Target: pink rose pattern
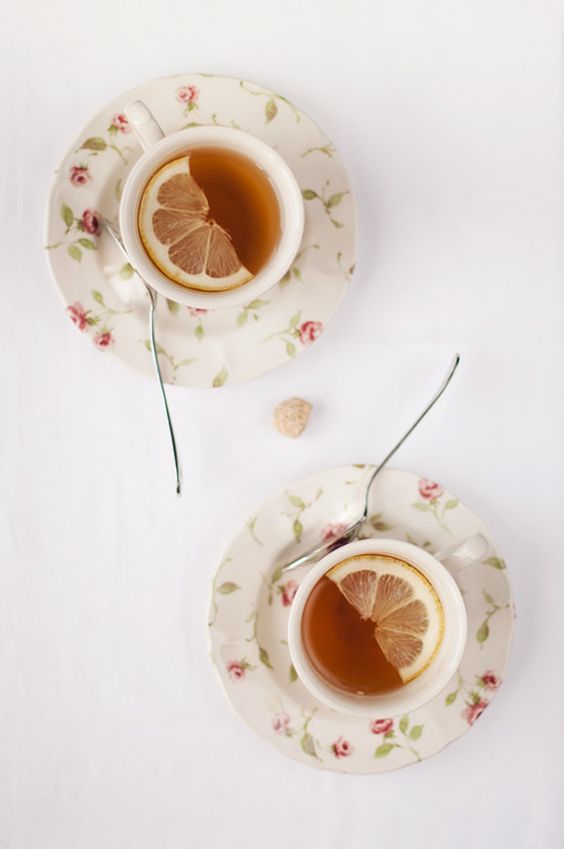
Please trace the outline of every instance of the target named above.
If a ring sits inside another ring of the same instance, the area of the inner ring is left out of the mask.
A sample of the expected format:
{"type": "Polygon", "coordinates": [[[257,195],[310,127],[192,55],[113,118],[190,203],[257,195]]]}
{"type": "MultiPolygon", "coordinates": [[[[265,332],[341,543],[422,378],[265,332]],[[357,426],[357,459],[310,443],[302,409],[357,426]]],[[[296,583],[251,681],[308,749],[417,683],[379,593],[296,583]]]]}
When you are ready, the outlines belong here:
{"type": "MultiPolygon", "coordinates": [[[[98,324],[103,320],[105,313],[105,305],[102,300],[101,305],[104,309],[97,313],[93,313],[92,310],[86,310],[81,303],[77,301],[67,307],[67,311],[72,322],[78,327],[79,331],[84,332],[90,327],[98,324]]],[[[110,347],[115,341],[112,330],[105,326],[95,333],[92,341],[96,348],[103,351],[110,347]]]]}
{"type": "Polygon", "coordinates": [[[105,350],[111,346],[114,342],[114,339],[110,330],[104,330],[98,332],[94,337],[94,343],[96,347],[100,350],[105,350]]]}
{"type": "Polygon", "coordinates": [[[456,508],[459,503],[457,498],[449,498],[441,499],[445,492],[444,488],[439,484],[431,480],[422,478],[418,482],[418,494],[422,500],[414,502],[413,507],[423,512],[429,513],[444,531],[451,532],[446,522],[446,513],[456,508]]]}
{"type": "Polygon", "coordinates": [[[181,87],[177,90],[176,95],[178,101],[185,104],[185,113],[198,108],[197,103],[199,92],[197,87],[193,85],[188,85],[181,87]]]}
{"type": "MultiPolygon", "coordinates": [[[[467,691],[468,697],[461,715],[467,722],[470,727],[478,719],[489,704],[489,701],[482,696],[475,690],[468,690],[462,679],[459,679],[459,686],[453,699],[447,696],[447,703],[451,703],[455,698],[461,688],[467,691]]],[[[482,675],[477,677],[477,686],[489,692],[495,692],[499,687],[501,683],[501,679],[491,670],[486,670],[482,675]]]]}
{"type": "Polygon", "coordinates": [[[275,715],[272,719],[272,728],[276,734],[283,734],[289,729],[290,718],[288,714],[284,712],[282,712],[275,715]]]}
{"type": "Polygon", "coordinates": [[[230,677],[234,681],[240,681],[244,680],[245,676],[246,669],[248,666],[244,661],[232,660],[226,664],[227,671],[230,677]]]}
{"type": "Polygon", "coordinates": [[[91,209],[85,209],[80,220],[80,228],[88,233],[96,236],[100,235],[101,227],[100,218],[98,213],[91,209]]]}
{"type": "MultiPolygon", "coordinates": [[[[381,738],[374,753],[374,758],[385,758],[398,749],[410,752],[418,760],[422,760],[416,746],[424,731],[423,725],[413,723],[409,715],[402,717],[396,728],[394,719],[388,717],[371,720],[368,725],[369,732],[381,738]]],[[[487,669],[475,679],[474,689],[459,676],[457,689],[446,697],[446,706],[456,701],[460,693],[464,693],[466,700],[460,715],[471,727],[489,705],[488,699],[480,695],[477,688],[494,693],[502,683],[500,678],[492,669],[487,669]]],[[[307,729],[311,716],[304,724],[302,730],[291,727],[289,714],[283,710],[272,717],[271,722],[272,729],[275,734],[293,737],[301,733],[300,744],[305,753],[318,758],[319,744],[307,729]]],[[[337,760],[353,756],[355,749],[351,742],[341,734],[327,749],[337,760]]],[[[245,660],[231,660],[226,665],[227,671],[232,681],[242,681],[249,665],[245,660]]],[[[299,585],[295,581],[291,580],[278,587],[283,606],[289,606],[292,602],[299,585]]],[[[84,320],[85,312],[81,303],[72,304],[71,317],[77,324],[84,320]]]]}
{"type": "Polygon", "coordinates": [[[56,249],[64,245],[70,258],[77,262],[81,262],[85,251],[91,252],[97,250],[97,245],[92,239],[86,238],[84,234],[99,236],[101,232],[101,221],[99,213],[93,209],[89,208],[83,210],[82,214],[78,217],[74,214],[73,210],[68,204],[63,203],[60,208],[60,216],[64,223],[65,229],[58,241],[46,246],[50,250],[56,249]]]}
{"type": "Polygon", "coordinates": [[[285,329],[266,337],[270,339],[278,338],[286,347],[286,352],[289,357],[296,357],[296,340],[306,347],[313,344],[320,336],[323,332],[323,323],[320,321],[313,321],[310,319],[300,322],[300,312],[291,317],[289,324],[285,329]]]}
{"type": "Polygon", "coordinates": [[[443,487],[437,483],[426,479],[421,479],[419,482],[419,493],[422,498],[428,500],[435,500],[441,497],[444,491],[443,487]]]}
{"type": "Polygon", "coordinates": [[[124,134],[131,132],[131,127],[125,114],[121,113],[117,113],[112,119],[109,130],[111,132],[120,132],[124,134]]]}
{"type": "MultiPolygon", "coordinates": [[[[411,753],[419,762],[422,758],[415,746],[424,733],[424,725],[414,724],[409,715],[404,715],[399,722],[397,730],[393,718],[373,719],[367,727],[371,734],[380,735],[381,739],[374,753],[374,758],[386,758],[395,750],[402,749],[411,753]]],[[[307,754],[318,757],[314,739],[307,729],[311,716],[301,729],[291,728],[289,714],[283,710],[272,717],[271,723],[274,734],[292,737],[304,732],[299,743],[307,754]]],[[[467,701],[461,715],[470,727],[478,719],[489,704],[488,700],[480,696],[473,690],[470,694],[472,701],[467,701]]],[[[336,759],[348,758],[354,754],[354,745],[342,734],[327,748],[336,759]]],[[[495,690],[500,686],[501,680],[493,671],[487,670],[475,679],[483,689],[495,690]]],[[[236,681],[244,677],[243,662],[231,661],[227,668],[236,681]]],[[[452,693],[447,699],[447,705],[451,703],[452,693]]],[[[465,683],[460,678],[459,688],[465,683]]]]}
{"type": "Polygon", "coordinates": [[[293,601],[299,586],[295,580],[289,580],[288,582],[280,587],[282,605],[285,607],[289,607],[293,601]]]}
{"type": "Polygon", "coordinates": [[[307,346],[315,342],[323,330],[323,326],[322,322],[309,320],[304,322],[299,326],[298,333],[301,343],[307,346]]]}
{"type": "Polygon", "coordinates": [[[330,542],[339,538],[344,534],[347,529],[347,525],[343,523],[330,523],[323,528],[322,533],[322,542],[330,542]]]}
{"type": "Polygon", "coordinates": [[[71,319],[81,332],[83,332],[87,329],[89,325],[87,317],[87,312],[79,301],[66,307],[71,319]]]}
{"type": "Polygon", "coordinates": [[[467,705],[461,714],[466,720],[470,726],[480,717],[487,706],[490,703],[484,699],[479,699],[478,701],[467,705]]]}
{"type": "Polygon", "coordinates": [[[391,732],[394,724],[393,719],[388,718],[386,719],[380,719],[371,721],[369,726],[371,733],[376,734],[385,734],[391,732]]]}
{"type": "Polygon", "coordinates": [[[479,690],[493,693],[498,689],[502,682],[500,677],[490,669],[489,669],[475,678],[475,682],[473,685],[466,681],[459,673],[457,688],[447,695],[445,699],[446,706],[450,706],[456,702],[459,696],[465,698],[464,707],[460,714],[466,721],[471,726],[481,715],[489,703],[488,699],[479,690]]]}
{"type": "Polygon", "coordinates": [[[341,736],[332,744],[331,748],[335,757],[338,758],[343,758],[348,757],[353,754],[354,748],[350,742],[341,736]]]}
{"type": "Polygon", "coordinates": [[[199,308],[187,307],[188,311],[190,315],[195,317],[202,316],[206,314],[207,314],[208,310],[204,308],[199,308]]]}
{"type": "Polygon", "coordinates": [[[407,751],[419,761],[422,759],[415,745],[424,733],[424,724],[412,723],[413,716],[406,714],[400,718],[396,727],[393,719],[389,718],[374,720],[370,722],[368,728],[372,734],[379,735],[380,739],[374,753],[374,758],[386,758],[399,749],[407,751]]]}
{"type": "Polygon", "coordinates": [[[307,320],[300,323],[300,313],[296,313],[291,319],[288,326],[285,329],[271,335],[268,339],[279,338],[285,345],[288,356],[293,358],[296,354],[296,340],[306,347],[312,344],[317,340],[324,329],[323,323],[319,321],[307,320]]]}
{"type": "Polygon", "coordinates": [[[81,186],[87,183],[91,178],[89,171],[87,166],[72,166],[69,174],[70,182],[75,186],[81,186]]]}
{"type": "Polygon", "coordinates": [[[501,683],[499,678],[491,670],[487,670],[487,671],[483,673],[480,679],[484,688],[490,691],[494,691],[497,690],[501,683]]]}

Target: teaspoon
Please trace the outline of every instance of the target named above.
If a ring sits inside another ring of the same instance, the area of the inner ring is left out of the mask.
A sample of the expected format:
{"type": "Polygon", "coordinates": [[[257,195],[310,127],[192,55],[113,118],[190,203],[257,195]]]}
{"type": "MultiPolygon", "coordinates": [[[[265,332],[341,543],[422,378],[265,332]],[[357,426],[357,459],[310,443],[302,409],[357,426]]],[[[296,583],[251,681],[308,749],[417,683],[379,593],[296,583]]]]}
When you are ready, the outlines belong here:
{"type": "MultiPolygon", "coordinates": [[[[181,496],[181,476],[177,449],[174,431],[162,378],[155,335],[155,316],[157,295],[138,272],[134,269],[143,283],[148,293],[150,301],[149,320],[149,331],[152,357],[159,384],[169,431],[173,453],[176,479],[176,495],[181,496]]],[[[131,261],[123,243],[118,227],[112,222],[102,216],[101,219],[103,227],[123,253],[132,267],[131,261]]]]}
{"type": "Polygon", "coordinates": [[[352,524],[337,538],[320,546],[315,547],[289,562],[280,568],[280,573],[286,573],[299,567],[319,560],[326,554],[357,538],[361,528],[368,516],[369,496],[372,485],[378,475],[443,394],[451,380],[460,362],[460,355],[456,354],[447,374],[441,385],[433,397],[415,421],[374,470],[366,486],[364,497],[363,511],[358,519],[352,524]]]}

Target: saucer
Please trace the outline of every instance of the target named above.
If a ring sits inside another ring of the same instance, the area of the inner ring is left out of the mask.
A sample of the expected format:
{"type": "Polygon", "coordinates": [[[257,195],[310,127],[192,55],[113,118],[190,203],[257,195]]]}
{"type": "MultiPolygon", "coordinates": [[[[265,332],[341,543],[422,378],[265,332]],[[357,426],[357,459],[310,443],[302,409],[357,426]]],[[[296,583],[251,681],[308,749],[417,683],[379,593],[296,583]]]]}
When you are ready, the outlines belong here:
{"type": "Polygon", "coordinates": [[[514,626],[514,605],[505,563],[493,539],[478,517],[440,485],[409,472],[385,469],[373,485],[365,536],[384,537],[406,540],[432,552],[480,531],[490,544],[482,560],[467,568],[460,582],[468,613],[468,640],[459,670],[443,691],[424,707],[396,718],[376,716],[370,719],[341,714],[324,706],[305,689],[292,666],[287,643],[288,612],[306,566],[284,577],[277,566],[323,539],[328,540],[356,517],[372,466],[343,466],[329,469],[287,486],[250,517],[228,548],[213,580],[209,619],[209,631],[213,660],[229,701],[244,721],[285,755],[310,766],[339,772],[379,773],[414,764],[433,755],[466,732],[490,704],[502,682],[506,670],[514,626]]]}
{"type": "Polygon", "coordinates": [[[316,341],[345,295],[354,266],[356,231],[356,207],[351,186],[333,145],[309,117],[284,97],[249,81],[194,73],[150,82],[115,99],[93,117],[63,158],[49,196],[46,233],[47,255],[53,277],[71,319],[99,350],[115,354],[142,372],[154,375],[147,330],[148,297],[143,285],[106,233],[101,232],[98,213],[117,221],[119,201],[126,177],[142,151],[123,113],[124,105],[137,98],[145,102],[167,134],[185,127],[214,124],[243,129],[264,140],[281,154],[291,168],[301,188],[305,210],[304,236],[298,253],[286,276],[264,295],[240,307],[208,311],[188,308],[160,297],[157,312],[157,336],[164,380],[182,385],[215,387],[252,379],[298,356],[316,341]]]}

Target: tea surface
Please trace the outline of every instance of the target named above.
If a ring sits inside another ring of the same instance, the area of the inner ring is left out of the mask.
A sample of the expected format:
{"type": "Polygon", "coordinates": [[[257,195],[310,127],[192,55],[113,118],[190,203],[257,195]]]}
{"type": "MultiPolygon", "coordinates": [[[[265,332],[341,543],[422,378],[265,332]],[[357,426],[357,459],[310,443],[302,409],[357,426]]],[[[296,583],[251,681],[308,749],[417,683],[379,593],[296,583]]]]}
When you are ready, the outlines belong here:
{"type": "Polygon", "coordinates": [[[402,686],[402,681],[396,668],[387,661],[374,636],[374,623],[371,619],[364,620],[357,611],[346,599],[333,581],[324,575],[317,583],[310,594],[305,605],[302,618],[302,637],[305,650],[310,662],[320,677],[336,688],[346,692],[367,695],[374,695],[392,691],[402,686]]]}
{"type": "Polygon", "coordinates": [[[206,195],[209,205],[208,219],[213,219],[229,234],[236,252],[242,264],[255,275],[266,265],[280,237],[280,211],[275,191],[266,173],[247,157],[226,148],[195,148],[189,153],[190,173],[206,195]]]}

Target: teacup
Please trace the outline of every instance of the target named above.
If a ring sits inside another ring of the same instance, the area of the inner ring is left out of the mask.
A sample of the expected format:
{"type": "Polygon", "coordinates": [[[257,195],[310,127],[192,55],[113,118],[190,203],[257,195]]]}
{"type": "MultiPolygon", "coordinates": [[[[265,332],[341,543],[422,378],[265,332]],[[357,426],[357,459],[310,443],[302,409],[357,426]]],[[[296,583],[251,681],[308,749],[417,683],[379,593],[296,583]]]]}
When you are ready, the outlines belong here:
{"type": "Polygon", "coordinates": [[[466,608],[459,588],[453,576],[459,574],[483,555],[487,548],[487,542],[481,534],[477,534],[434,554],[415,545],[393,539],[371,539],[352,542],[332,552],[311,568],[301,583],[293,601],[289,619],[288,634],[289,651],[296,671],[301,681],[314,697],[330,708],[343,713],[372,717],[395,717],[423,706],[437,695],[449,682],[458,669],[466,645],[467,625],[466,608]],[[376,695],[362,695],[337,689],[322,678],[313,666],[305,650],[302,629],[304,609],[312,591],[320,579],[331,569],[349,558],[363,555],[380,555],[396,558],[419,572],[433,587],[442,607],[442,638],[436,653],[427,667],[417,677],[394,690],[376,695]]]}
{"type": "Polygon", "coordinates": [[[150,286],[169,299],[193,308],[216,309],[247,303],[260,297],[284,276],[296,255],[302,238],[304,225],[304,206],[300,189],[290,168],[278,153],[263,141],[248,133],[235,129],[215,125],[191,127],[174,132],[166,136],[146,106],[140,100],[127,105],[124,111],[145,152],[135,164],[125,182],[120,203],[119,224],[124,245],[134,267],[150,286]],[[161,166],[188,150],[209,147],[221,148],[243,155],[256,164],[268,176],[278,202],[280,217],[280,238],[267,263],[249,282],[230,290],[209,292],[197,291],[176,283],[159,270],[146,253],[138,228],[138,214],[142,194],[148,182],[161,166]]]}

